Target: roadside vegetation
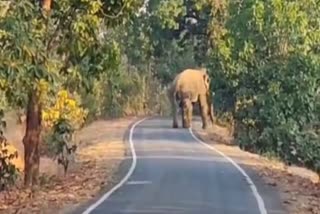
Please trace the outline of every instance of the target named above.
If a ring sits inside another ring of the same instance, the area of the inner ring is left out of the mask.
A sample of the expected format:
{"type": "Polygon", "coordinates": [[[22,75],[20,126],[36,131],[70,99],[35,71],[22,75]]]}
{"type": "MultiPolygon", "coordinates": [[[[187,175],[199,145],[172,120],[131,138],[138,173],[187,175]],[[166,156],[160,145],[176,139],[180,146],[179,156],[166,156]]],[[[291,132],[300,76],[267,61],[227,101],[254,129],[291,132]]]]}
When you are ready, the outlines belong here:
{"type": "Polygon", "coordinates": [[[13,186],[17,178],[22,176],[26,187],[39,185],[39,167],[41,156],[48,156],[64,166],[68,173],[68,161],[65,156],[75,152],[79,143],[74,138],[74,133],[90,123],[102,118],[107,119],[129,116],[157,115],[170,115],[170,110],[165,89],[176,73],[186,68],[206,66],[212,79],[211,88],[214,95],[214,107],[218,123],[228,127],[236,145],[244,150],[279,159],[290,165],[294,164],[308,168],[320,174],[320,101],[319,90],[320,68],[320,2],[312,0],[261,0],[243,1],[221,0],[179,0],[171,1],[149,0],[106,1],[94,0],[46,0],[32,1],[28,0],[12,1],[0,1],[0,192],[13,186]],[[9,143],[6,137],[5,114],[12,111],[21,112],[26,118],[19,122],[25,123],[24,144],[24,169],[19,169],[10,160],[20,155],[18,151],[6,149],[9,143]]]}
{"type": "MultiPolygon", "coordinates": [[[[228,126],[236,144],[245,150],[280,159],[286,163],[304,166],[320,174],[319,111],[320,107],[319,90],[320,65],[319,44],[320,37],[319,24],[319,2],[310,0],[300,1],[274,0],[262,1],[230,1],[226,0],[212,1],[188,1],[149,1],[150,8],[158,8],[155,14],[146,14],[147,20],[151,20],[149,27],[145,27],[149,37],[145,41],[154,41],[154,56],[160,56],[159,61],[166,56],[175,60],[166,60],[167,64],[161,64],[160,68],[156,74],[163,84],[171,81],[176,72],[186,67],[204,66],[208,68],[212,79],[211,87],[214,95],[214,102],[215,112],[218,118],[218,123],[228,126]],[[161,20],[158,27],[154,20],[161,20]]],[[[145,26],[148,22],[143,20],[139,26],[145,26]]]]}
{"type": "MultiPolygon", "coordinates": [[[[77,146],[72,134],[87,124],[99,118],[111,118],[115,117],[161,113],[167,108],[162,86],[152,75],[152,66],[146,62],[129,62],[132,53],[138,51],[138,46],[128,48],[129,42],[123,32],[130,28],[132,20],[136,15],[138,9],[143,5],[143,1],[127,2],[123,4],[118,2],[82,1],[33,1],[23,0],[18,2],[8,1],[1,2],[0,35],[0,42],[1,50],[0,54],[1,68],[0,78],[2,119],[5,113],[13,110],[20,113],[16,119],[26,118],[19,122],[25,123],[26,131],[23,140],[25,161],[23,171],[25,187],[39,184],[39,167],[41,155],[48,155],[64,166],[67,173],[67,156],[76,150],[77,146]]],[[[1,127],[1,137],[4,150],[1,154],[1,167],[8,168],[8,172],[3,175],[4,180],[12,180],[8,174],[18,171],[7,161],[11,156],[5,149],[5,122],[1,127]]],[[[3,189],[13,182],[4,182],[3,189]]]]}

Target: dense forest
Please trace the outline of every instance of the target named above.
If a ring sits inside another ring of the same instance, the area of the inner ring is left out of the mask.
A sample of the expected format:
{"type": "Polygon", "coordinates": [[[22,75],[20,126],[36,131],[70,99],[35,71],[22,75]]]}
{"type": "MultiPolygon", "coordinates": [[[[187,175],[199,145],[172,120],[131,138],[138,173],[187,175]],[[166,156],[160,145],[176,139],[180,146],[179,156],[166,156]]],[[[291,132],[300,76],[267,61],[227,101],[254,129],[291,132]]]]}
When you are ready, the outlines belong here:
{"type": "Polygon", "coordinates": [[[186,68],[199,67],[206,67],[211,77],[211,87],[214,97],[214,107],[218,123],[230,127],[235,143],[245,150],[281,159],[288,164],[299,164],[320,173],[320,141],[319,134],[320,105],[319,88],[320,66],[320,2],[315,0],[253,0],[243,1],[221,0],[180,0],[170,1],[150,0],[106,1],[94,0],[20,0],[20,1],[0,1],[0,145],[0,188],[13,183],[16,176],[15,167],[6,161],[17,155],[8,153],[5,149],[6,139],[4,133],[5,125],[4,114],[11,109],[22,110],[26,115],[26,132],[23,141],[25,152],[25,174],[24,181],[26,185],[37,184],[41,149],[46,145],[47,152],[59,153],[63,151],[62,147],[75,130],[98,118],[109,118],[136,115],[170,114],[166,93],[166,87],[178,72],[186,68]]]}

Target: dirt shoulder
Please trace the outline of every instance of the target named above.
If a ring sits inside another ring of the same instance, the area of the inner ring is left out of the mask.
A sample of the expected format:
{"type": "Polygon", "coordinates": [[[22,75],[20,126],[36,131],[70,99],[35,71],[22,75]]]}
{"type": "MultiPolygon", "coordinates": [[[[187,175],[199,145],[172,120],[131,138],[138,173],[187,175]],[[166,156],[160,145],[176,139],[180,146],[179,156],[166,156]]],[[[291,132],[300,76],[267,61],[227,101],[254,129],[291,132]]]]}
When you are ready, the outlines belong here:
{"type": "Polygon", "coordinates": [[[121,164],[126,157],[126,152],[127,146],[124,140],[124,134],[125,136],[129,126],[138,118],[126,118],[106,121],[103,120],[96,121],[86,127],[79,132],[76,137],[77,141],[81,142],[75,157],[75,161],[71,166],[68,174],[64,177],[62,168],[55,165],[57,164],[49,161],[42,163],[41,178],[41,184],[35,191],[27,190],[21,188],[21,181],[18,182],[17,187],[7,192],[0,193],[0,213],[4,213],[9,214],[14,213],[25,214],[29,213],[38,214],[64,213],[74,210],[77,206],[90,200],[100,193],[102,189],[104,189],[118,178],[116,174],[121,164]],[[46,166],[49,170],[45,170],[46,166]]]}
{"type": "Polygon", "coordinates": [[[200,127],[196,127],[196,131],[199,137],[205,142],[213,146],[227,155],[239,163],[247,166],[254,170],[262,179],[265,183],[271,186],[276,186],[280,194],[283,205],[290,214],[320,214],[320,184],[315,182],[318,182],[318,177],[315,173],[303,168],[293,166],[287,167],[282,163],[280,161],[267,159],[258,155],[243,151],[230,143],[232,139],[229,135],[227,129],[219,126],[214,126],[213,128],[207,131],[203,131],[200,127]]]}

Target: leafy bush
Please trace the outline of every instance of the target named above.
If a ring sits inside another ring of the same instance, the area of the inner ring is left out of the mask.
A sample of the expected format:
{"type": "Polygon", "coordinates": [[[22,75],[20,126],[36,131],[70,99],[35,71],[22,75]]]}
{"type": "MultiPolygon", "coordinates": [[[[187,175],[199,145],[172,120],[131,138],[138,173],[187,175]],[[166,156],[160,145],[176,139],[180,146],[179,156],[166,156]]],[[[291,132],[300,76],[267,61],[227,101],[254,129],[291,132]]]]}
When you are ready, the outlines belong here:
{"type": "Polygon", "coordinates": [[[63,165],[66,173],[70,162],[69,157],[71,157],[75,151],[76,147],[75,142],[72,142],[73,134],[75,130],[80,128],[84,125],[88,111],[79,106],[79,102],[76,98],[71,96],[67,90],[60,90],[57,94],[57,96],[54,100],[53,105],[49,105],[44,109],[42,114],[43,118],[44,125],[46,132],[43,133],[45,143],[42,147],[42,153],[54,158],[55,160],[57,157],[58,164],[63,165]]]}
{"type": "Polygon", "coordinates": [[[129,64],[123,60],[120,68],[115,71],[109,71],[101,75],[99,81],[96,81],[94,85],[92,94],[88,94],[84,92],[80,92],[83,106],[86,110],[87,109],[89,120],[99,117],[113,118],[122,116],[143,115],[162,112],[167,112],[166,106],[167,101],[164,95],[164,90],[159,82],[151,75],[151,71],[147,68],[142,66],[138,67],[129,64]]]}
{"type": "Polygon", "coordinates": [[[311,124],[319,123],[319,96],[320,64],[319,51],[320,31],[314,30],[319,28],[319,4],[312,1],[266,0],[268,1],[245,1],[241,3],[234,1],[226,1],[223,13],[213,14],[219,21],[219,28],[212,28],[215,36],[215,45],[211,53],[211,61],[209,65],[213,79],[212,88],[215,93],[215,108],[219,115],[231,114],[235,123],[235,140],[241,148],[263,154],[272,154],[287,162],[306,166],[319,172],[320,140],[314,128],[306,130],[311,124]],[[224,17],[220,14],[228,14],[224,17]]]}
{"type": "Polygon", "coordinates": [[[69,120],[64,118],[58,118],[60,119],[56,120],[54,124],[50,133],[47,138],[47,143],[49,147],[49,150],[54,157],[54,159],[57,159],[58,164],[62,164],[64,168],[64,172],[67,173],[68,167],[71,160],[77,148],[77,145],[72,141],[74,130],[69,120]]]}
{"type": "Polygon", "coordinates": [[[43,117],[44,127],[48,129],[53,127],[55,123],[61,119],[65,119],[69,121],[70,121],[71,125],[76,128],[80,128],[82,126],[85,121],[87,114],[87,110],[84,109],[80,107],[79,102],[76,98],[73,98],[67,90],[61,90],[57,93],[57,97],[56,97],[53,105],[51,106],[47,106],[43,111],[42,115],[43,117]]]}

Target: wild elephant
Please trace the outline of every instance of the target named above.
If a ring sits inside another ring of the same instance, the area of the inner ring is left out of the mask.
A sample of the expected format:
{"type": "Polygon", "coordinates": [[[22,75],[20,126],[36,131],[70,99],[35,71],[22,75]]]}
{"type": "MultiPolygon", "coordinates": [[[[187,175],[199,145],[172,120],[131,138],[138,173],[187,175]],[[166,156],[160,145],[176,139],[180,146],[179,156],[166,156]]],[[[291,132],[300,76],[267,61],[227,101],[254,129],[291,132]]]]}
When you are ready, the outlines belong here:
{"type": "Polygon", "coordinates": [[[208,123],[208,115],[212,123],[214,122],[213,105],[212,105],[210,89],[209,90],[210,80],[209,76],[207,73],[206,69],[186,69],[177,75],[169,87],[168,92],[169,99],[171,104],[173,120],[172,128],[178,128],[178,117],[179,107],[182,111],[182,124],[183,128],[190,128],[192,120],[193,106],[195,103],[199,103],[201,114],[202,124],[202,128],[206,130],[208,123]]]}

